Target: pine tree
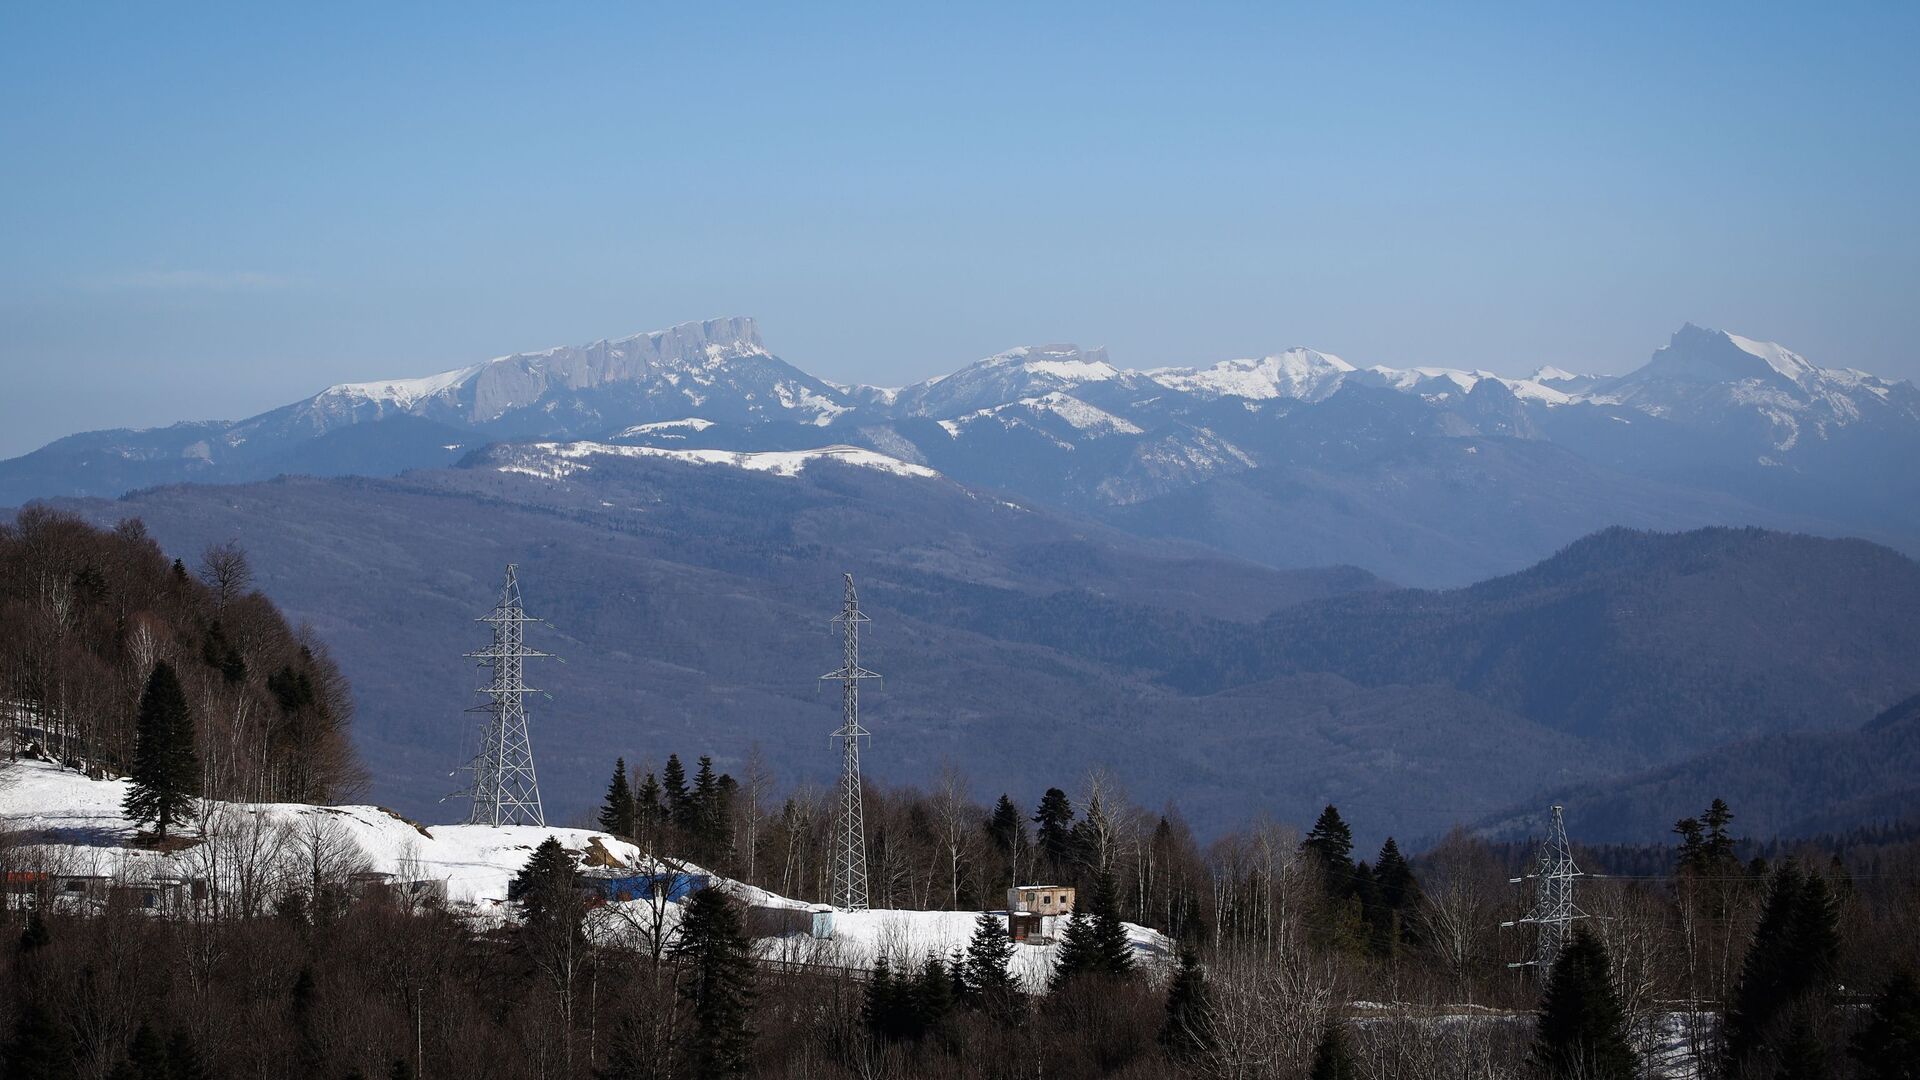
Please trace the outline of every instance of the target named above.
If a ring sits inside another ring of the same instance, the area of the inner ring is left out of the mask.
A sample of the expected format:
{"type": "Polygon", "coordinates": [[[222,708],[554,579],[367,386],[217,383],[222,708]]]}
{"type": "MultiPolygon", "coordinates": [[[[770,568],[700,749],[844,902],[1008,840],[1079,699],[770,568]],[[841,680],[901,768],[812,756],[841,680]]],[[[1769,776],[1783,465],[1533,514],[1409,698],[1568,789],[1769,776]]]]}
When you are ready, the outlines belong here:
{"type": "Polygon", "coordinates": [[[1868,1020],[1851,1040],[1850,1055],[1859,1063],[1864,1080],[1920,1080],[1920,986],[1908,972],[1900,972],[1891,979],[1871,1004],[1868,1020]]]}
{"type": "Polygon", "coordinates": [[[127,817],[137,823],[155,822],[157,835],[164,840],[170,825],[191,818],[194,801],[199,792],[200,768],[194,748],[194,730],[184,693],[172,665],[160,660],[150,675],[139,708],[131,784],[122,806],[127,817]]]}
{"type": "Polygon", "coordinates": [[[1033,819],[1037,826],[1036,841],[1040,850],[1056,869],[1067,867],[1072,862],[1073,846],[1072,826],[1073,810],[1065,793],[1060,788],[1049,788],[1044,794],[1033,819]]]}
{"type": "Polygon", "coordinates": [[[679,828],[690,828],[692,801],[688,790],[684,768],[676,755],[670,754],[662,775],[663,796],[668,821],[679,828]]]}
{"type": "Polygon", "coordinates": [[[1539,1015],[1533,1055],[1536,1064],[1556,1080],[1634,1080],[1638,1064],[1626,1036],[1624,1013],[1608,975],[1608,960],[1603,943],[1584,925],[1578,927],[1550,973],[1539,1015]]]}
{"type": "Polygon", "coordinates": [[[1020,988],[1010,970],[1015,948],[1000,918],[984,911],[976,920],[975,929],[966,951],[964,976],[969,995],[989,1014],[1004,1019],[1011,1018],[1019,1000],[1020,988]]]}
{"type": "Polygon", "coordinates": [[[695,892],[684,904],[680,936],[672,948],[672,956],[686,967],[680,992],[692,1012],[693,1029],[688,1044],[692,1076],[703,1078],[741,1074],[746,1070],[752,1039],[751,1013],[754,996],[754,965],[739,913],[723,892],[710,886],[695,892]]]}
{"type": "Polygon", "coordinates": [[[1336,807],[1329,804],[1322,812],[1301,846],[1303,852],[1312,856],[1321,873],[1327,896],[1337,899],[1346,897],[1352,890],[1352,871],[1351,855],[1353,843],[1351,830],[1341,817],[1336,807]]]}
{"type": "Polygon", "coordinates": [[[616,765],[598,820],[602,829],[618,837],[630,839],[637,836],[636,803],[629,784],[623,758],[617,758],[616,765]]]}
{"type": "Polygon", "coordinates": [[[1217,1041],[1214,1026],[1214,1009],[1203,969],[1196,954],[1189,948],[1182,948],[1177,967],[1169,988],[1166,1007],[1167,1014],[1158,1040],[1176,1060],[1191,1060],[1213,1048],[1217,1041]]]}
{"type": "Polygon", "coordinates": [[[1735,861],[1735,842],[1727,828],[1735,817],[1727,803],[1719,798],[1714,798],[1702,819],[1706,831],[1704,854],[1707,865],[1712,866],[1732,865],[1735,861]]]}
{"type": "Polygon", "coordinates": [[[1344,1025],[1336,1020],[1330,1024],[1316,1045],[1309,1073],[1309,1080],[1361,1080],[1361,1074],[1344,1025]]]}

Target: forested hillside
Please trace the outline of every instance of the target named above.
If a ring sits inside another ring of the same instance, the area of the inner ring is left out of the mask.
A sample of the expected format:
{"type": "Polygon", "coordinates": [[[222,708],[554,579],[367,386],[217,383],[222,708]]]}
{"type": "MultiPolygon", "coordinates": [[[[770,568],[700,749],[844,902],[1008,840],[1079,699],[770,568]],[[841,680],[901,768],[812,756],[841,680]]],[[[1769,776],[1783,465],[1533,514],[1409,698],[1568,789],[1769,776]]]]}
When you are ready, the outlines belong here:
{"type": "MultiPolygon", "coordinates": [[[[1596,841],[1625,841],[1652,836],[1671,823],[1672,810],[1700,791],[1712,791],[1743,809],[1742,827],[1757,836],[1801,836],[1844,832],[1859,826],[1911,822],[1920,811],[1920,697],[1919,693],[1880,714],[1856,731],[1776,734],[1719,747],[1675,764],[1597,784],[1579,785],[1554,794],[1553,799],[1581,808],[1584,833],[1596,841]]],[[[1526,809],[1487,822],[1490,832],[1517,833],[1525,830],[1526,809]]]]}
{"type": "Polygon", "coordinates": [[[227,544],[208,545],[187,560],[169,558],[136,518],[106,530],[45,508],[30,508],[0,526],[0,705],[28,748],[38,747],[69,766],[98,775],[126,773],[133,760],[137,711],[153,670],[163,661],[178,673],[194,728],[201,771],[199,790],[212,797],[258,801],[333,801],[362,790],[366,782],[348,734],[354,703],[346,680],[322,643],[304,627],[294,628],[265,594],[256,590],[245,551],[227,544]]]}
{"type": "Polygon", "coordinates": [[[471,755],[473,671],[461,657],[481,640],[471,621],[492,603],[503,563],[520,562],[537,644],[568,661],[535,669],[535,747],[554,808],[580,807],[595,794],[579,779],[607,758],[697,729],[722,768],[737,769],[755,744],[786,756],[796,779],[827,779],[838,703],[817,685],[840,652],[830,625],[842,572],[854,571],[870,615],[866,665],[887,677],[868,696],[875,774],[896,783],[926,782],[948,761],[1017,789],[1042,790],[1063,769],[1125,765],[1145,801],[1178,797],[1198,828],[1209,829],[1259,809],[1294,818],[1335,800],[1406,836],[1430,836],[1568,785],[1671,763],[1722,744],[1770,733],[1852,728],[1909,693],[1920,662],[1920,566],[1876,545],[1750,530],[1599,533],[1533,569],[1457,591],[1393,590],[1355,569],[1284,572],[1122,533],[946,481],[820,461],[791,476],[653,458],[569,458],[522,447],[475,455],[466,466],[387,479],[294,479],[224,488],[184,486],[65,506],[102,524],[137,515],[176,554],[238,539],[253,556],[265,589],[324,633],[363,696],[358,735],[382,802],[422,815],[459,782],[447,774],[471,755]]]}
{"type": "Polygon", "coordinates": [[[1587,537],[1530,569],[1455,591],[1408,590],[1347,596],[1296,606],[1275,614],[1255,633],[1232,636],[1168,674],[1170,683],[1200,693],[1291,672],[1330,671],[1362,685],[1446,685],[1561,732],[1656,759],[1765,733],[1854,727],[1915,690],[1920,670],[1920,564],[1878,545],[1748,529],[1706,529],[1672,535],[1615,528],[1587,537]]]}

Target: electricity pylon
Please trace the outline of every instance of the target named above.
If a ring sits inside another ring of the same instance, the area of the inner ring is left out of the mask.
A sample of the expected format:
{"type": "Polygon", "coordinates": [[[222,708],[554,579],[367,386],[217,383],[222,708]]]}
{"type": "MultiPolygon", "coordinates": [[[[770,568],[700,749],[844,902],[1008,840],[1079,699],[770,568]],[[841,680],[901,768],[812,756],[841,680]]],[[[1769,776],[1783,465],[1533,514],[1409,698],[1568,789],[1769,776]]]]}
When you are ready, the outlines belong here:
{"type": "Polygon", "coordinates": [[[468,823],[496,826],[524,824],[544,825],[543,810],[537,784],[524,697],[539,692],[524,685],[523,660],[549,656],[524,645],[524,624],[542,621],[524,614],[515,564],[507,565],[500,600],[489,614],[477,620],[492,625],[492,639],[489,647],[467,655],[492,671],[489,685],[477,691],[489,700],[469,711],[486,713],[489,718],[480,749],[472,764],[471,810],[468,823]]]}
{"type": "Polygon", "coordinates": [[[1533,956],[1528,960],[1507,965],[1511,967],[1536,967],[1543,981],[1551,973],[1554,963],[1571,939],[1573,922],[1590,917],[1576,905],[1574,898],[1574,880],[1585,875],[1574,862],[1564,822],[1562,805],[1553,805],[1549,831],[1539,851],[1534,872],[1510,879],[1510,883],[1534,882],[1535,902],[1528,914],[1520,919],[1502,924],[1502,928],[1532,924],[1538,929],[1533,956]]]}
{"type": "Polygon", "coordinates": [[[845,575],[845,591],[842,611],[831,620],[844,626],[843,667],[820,677],[824,680],[837,680],[843,683],[843,725],[830,737],[843,740],[843,764],[833,866],[832,905],[842,910],[859,911],[868,909],[868,882],[859,751],[859,740],[871,734],[859,724],[858,687],[860,680],[880,677],[859,665],[859,625],[870,620],[859,611],[857,595],[851,573],[845,575]]]}

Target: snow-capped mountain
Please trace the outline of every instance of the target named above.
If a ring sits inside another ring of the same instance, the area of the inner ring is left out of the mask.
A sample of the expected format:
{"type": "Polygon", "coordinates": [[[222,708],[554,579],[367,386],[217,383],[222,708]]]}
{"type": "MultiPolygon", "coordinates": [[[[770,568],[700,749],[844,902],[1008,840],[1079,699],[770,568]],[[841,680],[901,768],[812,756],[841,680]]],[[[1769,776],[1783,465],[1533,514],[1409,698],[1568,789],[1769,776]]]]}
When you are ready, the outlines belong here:
{"type": "Polygon", "coordinates": [[[342,384],[251,419],[77,435],[0,465],[0,505],[48,495],[111,495],[161,482],[247,480],[285,473],[386,475],[412,468],[452,465],[493,443],[546,444],[494,456],[532,455],[521,471],[559,482],[608,448],[779,471],[816,454],[918,476],[917,469],[1120,521],[1141,532],[1185,537],[1280,566],[1348,561],[1352,545],[1378,549],[1372,569],[1405,580],[1454,580],[1510,568],[1582,533],[1616,523],[1659,527],[1745,522],[1866,535],[1920,551],[1920,395],[1911,384],[1817,364],[1783,346],[1688,325],[1637,371],[1610,377],[1544,367],[1527,377],[1445,367],[1364,365],[1308,347],[1196,366],[1137,370],[1116,366],[1105,350],[1061,344],[1019,347],[903,388],[833,385],[784,362],[766,348],[752,319],[726,317],[608,341],[506,356],[433,375],[342,384]],[[1381,540],[1411,530],[1434,542],[1381,540]]]}
{"type": "Polygon", "coordinates": [[[506,356],[468,367],[420,378],[335,385],[286,411],[286,421],[321,432],[345,425],[407,415],[510,434],[556,435],[604,429],[609,423],[655,419],[698,409],[732,422],[781,422],[824,425],[847,409],[835,389],[778,359],[763,346],[753,319],[726,317],[615,340],[506,356]]]}

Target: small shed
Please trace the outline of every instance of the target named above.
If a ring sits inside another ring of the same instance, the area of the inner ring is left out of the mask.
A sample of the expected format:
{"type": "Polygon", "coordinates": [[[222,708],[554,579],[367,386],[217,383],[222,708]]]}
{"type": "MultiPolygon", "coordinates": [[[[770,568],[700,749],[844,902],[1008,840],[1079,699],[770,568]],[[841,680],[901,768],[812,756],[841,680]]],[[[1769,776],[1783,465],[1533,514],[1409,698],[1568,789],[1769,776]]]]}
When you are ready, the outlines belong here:
{"type": "Polygon", "coordinates": [[[833,938],[834,929],[834,909],[826,905],[815,905],[810,908],[810,934],[812,938],[824,940],[833,938]]]}

